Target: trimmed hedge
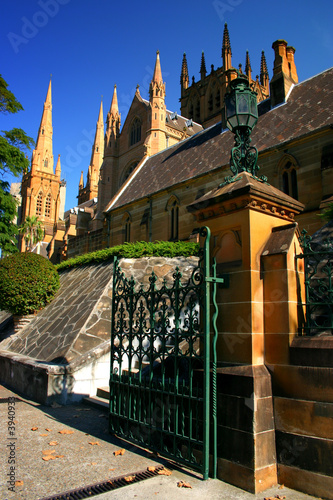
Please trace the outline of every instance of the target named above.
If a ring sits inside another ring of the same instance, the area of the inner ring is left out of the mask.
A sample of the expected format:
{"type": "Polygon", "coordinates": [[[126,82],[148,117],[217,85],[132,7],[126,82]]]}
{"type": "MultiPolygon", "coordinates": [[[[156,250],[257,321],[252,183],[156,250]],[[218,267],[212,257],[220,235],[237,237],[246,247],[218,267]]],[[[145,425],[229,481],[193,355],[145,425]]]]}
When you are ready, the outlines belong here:
{"type": "Polygon", "coordinates": [[[15,315],[24,315],[31,314],[45,307],[53,298],[59,288],[60,284],[59,276],[53,264],[48,260],[40,255],[32,253],[17,253],[8,256],[0,261],[0,310],[5,310],[15,315]]]}
{"type": "Polygon", "coordinates": [[[176,242],[169,242],[159,241],[154,243],[141,241],[143,242],[126,243],[109,248],[81,255],[67,260],[55,266],[58,271],[80,266],[112,260],[114,256],[126,258],[137,258],[149,256],[155,256],[172,257],[183,256],[185,257],[198,255],[199,249],[199,244],[195,243],[185,242],[180,241],[176,242]]]}

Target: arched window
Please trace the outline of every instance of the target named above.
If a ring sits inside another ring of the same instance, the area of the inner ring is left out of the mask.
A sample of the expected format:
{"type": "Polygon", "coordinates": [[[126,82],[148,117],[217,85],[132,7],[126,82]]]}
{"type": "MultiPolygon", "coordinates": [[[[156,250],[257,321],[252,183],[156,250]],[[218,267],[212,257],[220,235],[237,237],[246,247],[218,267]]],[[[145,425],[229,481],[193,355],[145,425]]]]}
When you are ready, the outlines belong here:
{"type": "Polygon", "coordinates": [[[198,98],[197,100],[195,110],[195,121],[200,121],[200,102],[198,98]]]}
{"type": "Polygon", "coordinates": [[[124,174],[123,173],[121,180],[120,185],[119,187],[126,181],[134,170],[136,166],[137,166],[139,162],[138,161],[134,161],[136,162],[131,163],[127,169],[125,169],[124,174]]]}
{"type": "Polygon", "coordinates": [[[45,201],[45,216],[47,217],[51,217],[51,194],[48,194],[45,201]]]}
{"type": "Polygon", "coordinates": [[[279,163],[279,169],[281,177],[280,186],[283,192],[288,195],[298,200],[298,195],[297,172],[298,166],[296,161],[294,157],[290,155],[285,155],[279,163]]]}
{"type": "Polygon", "coordinates": [[[210,96],[208,100],[208,108],[209,112],[212,112],[213,110],[213,96],[211,93],[210,96]]]}
{"type": "Polygon", "coordinates": [[[47,157],[44,161],[44,168],[47,168],[48,166],[48,161],[47,157]]]}
{"type": "Polygon", "coordinates": [[[141,121],[136,117],[133,122],[130,131],[130,146],[134,145],[135,144],[140,141],[141,141],[141,121]]]}
{"type": "Polygon", "coordinates": [[[171,241],[175,241],[179,239],[179,203],[178,199],[174,196],[172,196],[169,200],[166,208],[169,214],[169,240],[171,241]]]}
{"type": "Polygon", "coordinates": [[[218,108],[219,109],[221,105],[220,90],[218,89],[216,94],[215,99],[216,108],[218,108]]]}
{"type": "Polygon", "coordinates": [[[41,192],[40,192],[37,197],[36,204],[36,215],[42,215],[43,201],[43,197],[41,192]]]}
{"type": "Polygon", "coordinates": [[[129,213],[126,213],[123,218],[122,220],[123,232],[123,242],[130,242],[131,238],[131,217],[129,213]]]}

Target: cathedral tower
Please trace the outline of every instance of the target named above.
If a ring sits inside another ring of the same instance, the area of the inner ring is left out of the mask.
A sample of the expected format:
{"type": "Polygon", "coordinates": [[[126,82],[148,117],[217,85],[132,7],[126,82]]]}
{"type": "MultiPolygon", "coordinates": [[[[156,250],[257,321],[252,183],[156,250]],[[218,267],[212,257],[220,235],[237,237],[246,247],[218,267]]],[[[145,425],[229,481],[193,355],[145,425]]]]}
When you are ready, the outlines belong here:
{"type": "Polygon", "coordinates": [[[98,185],[100,173],[100,169],[103,161],[104,151],[104,132],[103,109],[103,103],[101,102],[96,128],[95,139],[92,148],[92,153],[89,168],[88,166],[87,182],[85,188],[83,184],[83,176],[81,175],[79,186],[78,205],[98,196],[98,185]]]}
{"type": "MultiPolygon", "coordinates": [[[[57,223],[59,218],[63,218],[63,214],[65,190],[65,183],[60,180],[61,173],[60,154],[58,158],[55,173],[54,170],[53,143],[52,110],[51,81],[50,81],[45,102],[35,148],[32,155],[31,166],[30,171],[23,176],[21,189],[22,199],[22,207],[21,222],[24,222],[27,216],[37,216],[42,223],[45,230],[44,243],[49,244],[48,251],[50,257],[54,250],[55,240],[60,236],[57,232],[57,223]]],[[[25,251],[25,243],[23,238],[20,243],[20,250],[25,251]]]]}
{"type": "Polygon", "coordinates": [[[161,66],[160,62],[159,51],[157,51],[154,73],[149,90],[150,99],[149,100],[151,108],[151,128],[147,131],[147,135],[150,135],[150,156],[160,151],[166,147],[166,141],[165,124],[166,118],[165,95],[165,85],[162,78],[161,66]]]}

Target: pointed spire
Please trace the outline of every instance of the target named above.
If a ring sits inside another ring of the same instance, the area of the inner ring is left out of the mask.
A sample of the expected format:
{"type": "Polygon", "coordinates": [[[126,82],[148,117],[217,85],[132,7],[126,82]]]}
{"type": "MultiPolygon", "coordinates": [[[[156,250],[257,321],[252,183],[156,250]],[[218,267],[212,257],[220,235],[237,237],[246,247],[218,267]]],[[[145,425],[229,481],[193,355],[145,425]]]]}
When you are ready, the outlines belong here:
{"type": "Polygon", "coordinates": [[[183,56],[181,73],[180,80],[180,82],[182,89],[187,89],[189,84],[189,79],[188,66],[187,62],[186,53],[184,52],[183,56]]]}
{"type": "Polygon", "coordinates": [[[41,170],[53,173],[53,147],[52,138],[53,134],[52,121],[52,105],[51,84],[51,80],[50,80],[46,97],[44,104],[43,111],[37,138],[36,145],[33,156],[31,171],[35,171],[35,169],[41,170]]]}
{"type": "Polygon", "coordinates": [[[231,68],[231,54],[232,56],[230,40],[227,24],[228,23],[225,23],[223,36],[222,51],[223,68],[224,70],[225,71],[231,68]]]}
{"type": "Polygon", "coordinates": [[[50,77],[50,81],[49,84],[46,98],[44,106],[47,105],[51,105],[52,107],[52,101],[51,88],[51,84],[52,80],[50,77]]]}
{"type": "Polygon", "coordinates": [[[251,71],[252,71],[250,62],[249,53],[250,52],[246,51],[246,57],[245,68],[245,72],[249,80],[250,82],[251,80],[251,71]]]}
{"type": "Polygon", "coordinates": [[[79,189],[82,189],[84,186],[83,171],[81,171],[81,173],[79,185],[79,189]]]}
{"type": "Polygon", "coordinates": [[[201,75],[201,79],[204,79],[206,75],[206,66],[205,62],[204,51],[202,51],[201,61],[200,72],[201,75]]]}
{"type": "Polygon", "coordinates": [[[163,82],[162,77],[161,67],[160,63],[159,50],[157,50],[156,55],[156,60],[154,72],[152,82],[157,82],[155,83],[160,84],[163,82]]]}
{"type": "Polygon", "coordinates": [[[118,86],[114,85],[114,90],[111,105],[110,110],[110,114],[114,116],[115,116],[118,114],[119,114],[118,104],[117,95],[117,87],[118,86]]]}
{"type": "Polygon", "coordinates": [[[260,69],[260,83],[265,86],[266,84],[266,79],[267,81],[269,77],[268,72],[266,60],[265,56],[264,51],[262,51],[260,69]]]}
{"type": "Polygon", "coordinates": [[[60,154],[58,154],[58,157],[55,171],[55,175],[60,179],[61,173],[61,167],[60,158],[60,154]]]}
{"type": "Polygon", "coordinates": [[[157,51],[156,56],[156,60],[154,72],[153,77],[151,81],[149,90],[150,98],[150,103],[154,97],[157,97],[164,100],[165,96],[165,85],[162,79],[162,74],[160,60],[159,51],[157,51]]]}

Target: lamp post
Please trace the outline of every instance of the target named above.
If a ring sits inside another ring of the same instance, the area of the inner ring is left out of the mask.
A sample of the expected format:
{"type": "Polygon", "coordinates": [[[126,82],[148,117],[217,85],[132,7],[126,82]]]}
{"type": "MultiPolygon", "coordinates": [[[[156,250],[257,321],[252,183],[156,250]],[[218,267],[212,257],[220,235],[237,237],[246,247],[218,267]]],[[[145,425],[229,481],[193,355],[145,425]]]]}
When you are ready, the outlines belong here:
{"type": "Polygon", "coordinates": [[[252,130],[256,124],[258,119],[256,92],[251,90],[248,79],[243,75],[238,73],[238,77],[231,81],[228,91],[225,96],[225,115],[227,127],[235,134],[235,146],[231,149],[230,167],[232,172],[235,176],[245,170],[256,177],[256,172],[259,168],[257,165],[258,152],[256,147],[250,145],[251,141],[250,135],[252,130]]]}

